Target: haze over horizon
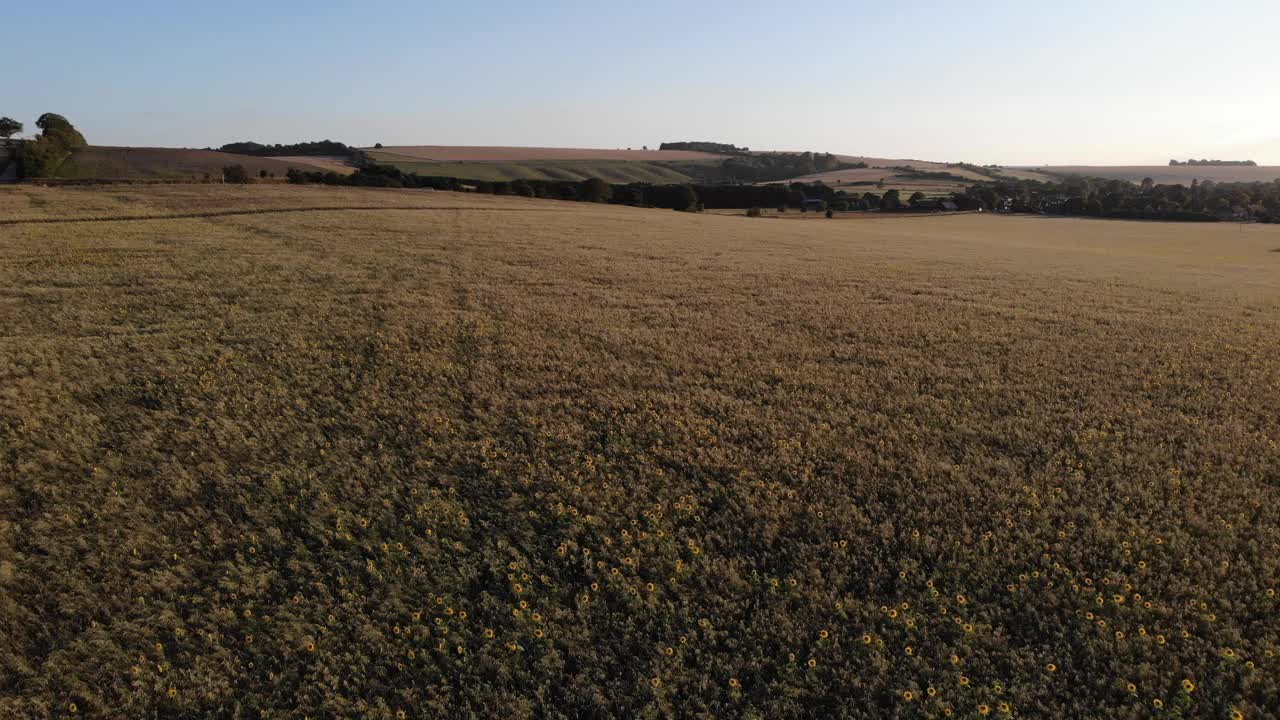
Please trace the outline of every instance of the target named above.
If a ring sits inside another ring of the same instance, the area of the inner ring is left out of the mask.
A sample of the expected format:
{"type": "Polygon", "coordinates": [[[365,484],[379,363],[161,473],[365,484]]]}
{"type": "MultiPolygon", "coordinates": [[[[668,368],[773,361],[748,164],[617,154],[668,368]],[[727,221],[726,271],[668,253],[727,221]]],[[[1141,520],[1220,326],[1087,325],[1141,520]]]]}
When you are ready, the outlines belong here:
{"type": "Polygon", "coordinates": [[[965,6],[924,1],[908,6],[824,7],[809,15],[772,3],[648,3],[642,7],[566,2],[535,6],[507,2],[465,7],[394,2],[370,11],[339,3],[223,3],[216,7],[180,7],[150,0],[109,6],[86,2],[17,5],[7,11],[10,54],[21,62],[6,79],[0,112],[28,124],[45,111],[67,115],[97,145],[204,147],[245,140],[273,143],[331,139],[357,145],[400,144],[655,148],[662,141],[708,140],[766,149],[830,151],[844,154],[1019,165],[1148,165],[1196,157],[1280,164],[1280,94],[1266,89],[1279,63],[1269,36],[1280,23],[1280,5],[1252,0],[1180,6],[1145,1],[1121,4],[1088,1],[1048,8],[1004,1],[965,6]]]}

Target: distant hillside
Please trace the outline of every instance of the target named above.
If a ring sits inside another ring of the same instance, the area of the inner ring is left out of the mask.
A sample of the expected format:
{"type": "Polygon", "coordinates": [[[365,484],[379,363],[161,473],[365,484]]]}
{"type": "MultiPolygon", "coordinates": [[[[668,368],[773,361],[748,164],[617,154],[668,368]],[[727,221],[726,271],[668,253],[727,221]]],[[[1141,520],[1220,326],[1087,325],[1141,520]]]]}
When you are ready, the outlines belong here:
{"type": "Polygon", "coordinates": [[[199,179],[206,175],[219,178],[223,168],[230,165],[243,165],[250,174],[256,176],[263,170],[282,178],[290,168],[315,170],[314,166],[297,162],[232,154],[210,150],[97,146],[89,146],[73,153],[54,173],[54,177],[61,179],[138,180],[199,179]]]}
{"type": "Polygon", "coordinates": [[[379,153],[390,154],[425,161],[452,162],[507,162],[586,160],[599,160],[663,162],[724,159],[720,155],[704,152],[680,150],[610,149],[529,147],[477,146],[423,146],[386,146],[378,148],[362,148],[371,155],[379,153]]]}
{"type": "Polygon", "coordinates": [[[1139,183],[1149,176],[1156,184],[1176,184],[1189,185],[1194,180],[1220,182],[1270,182],[1280,178],[1280,166],[1180,165],[1176,166],[1043,166],[1032,169],[1040,173],[1061,176],[1077,176],[1124,180],[1139,183]]]}

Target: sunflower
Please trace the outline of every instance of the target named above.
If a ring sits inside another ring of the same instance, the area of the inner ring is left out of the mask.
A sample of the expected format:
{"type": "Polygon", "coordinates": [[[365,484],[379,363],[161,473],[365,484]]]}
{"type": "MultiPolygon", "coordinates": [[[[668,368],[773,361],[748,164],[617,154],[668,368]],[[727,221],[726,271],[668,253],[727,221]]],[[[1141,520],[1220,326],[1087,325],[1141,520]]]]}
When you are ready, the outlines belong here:
{"type": "Polygon", "coordinates": [[[829,636],[829,631],[824,629],[820,631],[819,636],[822,639],[827,639],[829,636]]]}
{"type": "Polygon", "coordinates": [[[730,678],[728,683],[731,688],[737,688],[741,685],[737,678],[730,678]]]}
{"type": "Polygon", "coordinates": [[[990,707],[984,704],[980,704],[977,709],[979,714],[983,716],[989,715],[990,711],[990,707]]]}
{"type": "Polygon", "coordinates": [[[807,661],[808,667],[812,668],[816,668],[817,664],[817,663],[816,659],[812,658],[811,658],[807,661]]]}
{"type": "Polygon", "coordinates": [[[929,697],[934,697],[938,691],[933,687],[931,686],[927,688],[926,693],[929,697]]]}
{"type": "Polygon", "coordinates": [[[1048,663],[1045,667],[1046,671],[1050,673],[1056,672],[1057,666],[1053,663],[1048,663]]]}
{"type": "Polygon", "coordinates": [[[1136,693],[1137,688],[1135,684],[1131,683],[1126,685],[1127,692],[1131,693],[1136,693]]]}
{"type": "Polygon", "coordinates": [[[868,645],[872,644],[873,640],[872,636],[869,634],[864,634],[862,637],[864,644],[868,645]]]}
{"type": "Polygon", "coordinates": [[[910,702],[914,700],[914,694],[910,691],[903,691],[902,696],[905,702],[910,702]]]}
{"type": "Polygon", "coordinates": [[[1189,679],[1184,679],[1181,684],[1182,689],[1187,693],[1191,693],[1195,690],[1195,686],[1193,682],[1189,679]]]}
{"type": "Polygon", "coordinates": [[[485,638],[491,639],[495,636],[494,630],[490,628],[486,628],[483,633],[485,638]]]}
{"type": "Polygon", "coordinates": [[[959,679],[959,684],[962,686],[968,686],[970,683],[970,679],[966,676],[961,675],[959,679]]]}
{"type": "Polygon", "coordinates": [[[73,714],[77,712],[78,710],[76,703],[73,702],[68,705],[68,712],[73,714]]]}
{"type": "Polygon", "coordinates": [[[1164,704],[1162,700],[1158,698],[1153,699],[1153,706],[1157,709],[1162,709],[1164,704]]]}

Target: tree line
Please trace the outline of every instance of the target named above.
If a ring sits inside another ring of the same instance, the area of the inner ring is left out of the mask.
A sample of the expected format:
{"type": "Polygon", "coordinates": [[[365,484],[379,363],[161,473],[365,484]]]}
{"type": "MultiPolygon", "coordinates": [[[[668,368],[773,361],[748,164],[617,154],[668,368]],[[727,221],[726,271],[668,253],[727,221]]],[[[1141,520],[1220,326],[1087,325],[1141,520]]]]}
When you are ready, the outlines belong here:
{"type": "Polygon", "coordinates": [[[1273,222],[1280,220],[1280,177],[1271,182],[1223,183],[1193,180],[1190,186],[1179,184],[1156,184],[1148,177],[1139,185],[1127,181],[1092,178],[1070,178],[1059,182],[1043,182],[1031,180],[1004,180],[972,186],[965,194],[977,198],[985,207],[999,211],[1088,216],[1125,219],[1156,219],[1189,221],[1250,220],[1273,222]]]}
{"type": "MultiPolygon", "coordinates": [[[[645,183],[611,184],[597,178],[578,181],[572,180],[521,179],[510,181],[482,181],[440,176],[424,176],[387,165],[359,168],[354,174],[290,169],[286,176],[290,183],[344,186],[430,189],[588,202],[595,202],[691,211],[706,209],[776,208],[784,213],[789,210],[878,211],[920,211],[929,207],[923,194],[918,192],[904,201],[895,188],[880,194],[867,192],[860,195],[833,188],[823,183],[715,184],[657,184],[645,183]]],[[[959,209],[974,210],[981,207],[980,201],[963,193],[950,198],[959,209]]]]}
{"type": "Polygon", "coordinates": [[[299,156],[347,156],[358,149],[347,146],[343,143],[326,139],[322,141],[304,142],[284,145],[280,144],[268,145],[251,141],[228,143],[216,149],[221,152],[260,157],[299,156]]]}
{"type": "Polygon", "coordinates": [[[1257,162],[1250,160],[1236,161],[1212,159],[1214,160],[1203,159],[1197,160],[1193,159],[1189,159],[1185,161],[1179,161],[1175,159],[1170,159],[1169,166],[1236,166],[1257,167],[1257,162]]]}
{"type": "Polygon", "coordinates": [[[744,147],[739,148],[732,144],[700,141],[686,141],[684,142],[664,142],[660,144],[659,150],[669,150],[692,151],[730,155],[739,154],[747,154],[750,148],[744,147]]]}

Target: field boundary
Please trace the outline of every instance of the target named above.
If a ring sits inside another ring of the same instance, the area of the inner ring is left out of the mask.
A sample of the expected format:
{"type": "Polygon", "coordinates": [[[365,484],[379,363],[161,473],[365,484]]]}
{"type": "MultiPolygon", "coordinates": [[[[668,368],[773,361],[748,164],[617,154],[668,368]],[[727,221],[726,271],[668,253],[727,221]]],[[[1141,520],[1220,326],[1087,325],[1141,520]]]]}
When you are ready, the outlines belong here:
{"type": "Polygon", "coordinates": [[[334,207],[312,207],[217,211],[193,213],[179,213],[160,215],[126,216],[96,216],[80,218],[48,218],[0,219],[0,226],[35,224],[96,223],[212,218],[216,217],[245,216],[290,213],[335,211],[481,211],[508,212],[577,212],[567,208],[533,208],[466,206],[439,206],[433,207],[411,206],[338,206],[334,207]]]}

